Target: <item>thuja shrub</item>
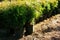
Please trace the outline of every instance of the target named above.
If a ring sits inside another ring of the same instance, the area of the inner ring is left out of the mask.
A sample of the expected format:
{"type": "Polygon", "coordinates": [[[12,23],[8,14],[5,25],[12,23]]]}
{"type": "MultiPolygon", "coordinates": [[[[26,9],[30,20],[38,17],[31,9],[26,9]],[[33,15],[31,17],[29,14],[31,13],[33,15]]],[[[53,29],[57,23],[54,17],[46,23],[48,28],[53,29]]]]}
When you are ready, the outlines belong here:
{"type": "MultiPolygon", "coordinates": [[[[22,36],[23,35],[24,25],[27,23],[25,22],[31,23],[32,20],[34,16],[34,9],[31,7],[25,4],[21,5],[13,5],[9,4],[9,7],[8,5],[5,9],[5,7],[1,7],[0,10],[0,25],[1,29],[5,29],[9,31],[7,33],[11,33],[12,31],[12,34],[16,33],[15,37],[16,36],[22,36]],[[14,31],[13,32],[13,30],[14,30],[14,31]]],[[[10,34],[8,35],[12,36],[10,34]]]]}

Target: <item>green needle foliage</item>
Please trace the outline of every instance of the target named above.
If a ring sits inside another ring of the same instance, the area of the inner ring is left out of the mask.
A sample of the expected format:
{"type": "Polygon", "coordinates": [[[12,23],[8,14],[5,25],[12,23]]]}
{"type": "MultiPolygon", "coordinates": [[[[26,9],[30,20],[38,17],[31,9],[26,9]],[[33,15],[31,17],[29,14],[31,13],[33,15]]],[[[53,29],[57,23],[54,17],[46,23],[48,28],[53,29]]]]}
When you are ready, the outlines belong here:
{"type": "Polygon", "coordinates": [[[1,13],[0,11],[0,20],[1,18],[0,23],[1,23],[0,26],[6,27],[10,28],[8,27],[14,27],[12,28],[17,27],[23,27],[26,21],[27,22],[31,22],[34,16],[33,12],[34,12],[33,8],[30,7],[25,4],[26,5],[22,5],[18,6],[20,5],[11,6],[11,4],[8,8],[2,9],[0,9],[1,13]]]}

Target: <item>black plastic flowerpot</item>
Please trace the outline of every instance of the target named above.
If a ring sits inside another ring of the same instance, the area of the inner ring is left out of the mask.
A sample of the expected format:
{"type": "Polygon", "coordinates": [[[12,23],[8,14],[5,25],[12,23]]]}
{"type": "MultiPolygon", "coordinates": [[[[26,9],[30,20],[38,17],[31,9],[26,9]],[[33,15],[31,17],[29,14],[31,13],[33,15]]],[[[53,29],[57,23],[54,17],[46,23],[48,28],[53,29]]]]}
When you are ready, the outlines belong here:
{"type": "Polygon", "coordinates": [[[29,24],[28,23],[25,27],[26,33],[25,31],[25,36],[29,35],[33,33],[33,25],[29,24]]]}

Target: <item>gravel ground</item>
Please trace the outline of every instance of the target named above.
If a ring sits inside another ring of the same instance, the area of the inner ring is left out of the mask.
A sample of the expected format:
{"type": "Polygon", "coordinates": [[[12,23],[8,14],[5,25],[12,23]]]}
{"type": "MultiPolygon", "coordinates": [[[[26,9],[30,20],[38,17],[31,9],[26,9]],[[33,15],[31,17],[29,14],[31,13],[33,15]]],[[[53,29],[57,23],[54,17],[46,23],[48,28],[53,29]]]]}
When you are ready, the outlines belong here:
{"type": "Polygon", "coordinates": [[[50,17],[52,18],[47,18],[47,20],[45,20],[35,25],[34,25],[33,29],[33,33],[32,34],[27,36],[22,36],[24,37],[18,40],[60,40],[60,14],[57,14],[57,15],[50,17]]]}

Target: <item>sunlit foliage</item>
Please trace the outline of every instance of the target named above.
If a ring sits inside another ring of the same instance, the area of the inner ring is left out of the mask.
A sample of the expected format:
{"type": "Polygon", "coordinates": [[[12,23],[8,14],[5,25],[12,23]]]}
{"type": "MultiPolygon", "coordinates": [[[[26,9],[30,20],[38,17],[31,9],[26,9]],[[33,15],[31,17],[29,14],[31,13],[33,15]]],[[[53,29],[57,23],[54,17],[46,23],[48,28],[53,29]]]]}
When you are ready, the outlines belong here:
{"type": "Polygon", "coordinates": [[[6,9],[8,7],[9,8],[11,4],[11,8],[13,6],[20,5],[18,6],[26,4],[27,5],[31,7],[35,10],[34,15],[35,15],[35,19],[37,19],[38,21],[39,17],[42,17],[44,13],[43,12],[46,8],[47,10],[46,9],[46,13],[48,9],[48,11],[54,9],[56,6],[57,8],[58,2],[58,0],[12,0],[8,1],[10,0],[6,0],[0,3],[0,9],[6,9]]]}

